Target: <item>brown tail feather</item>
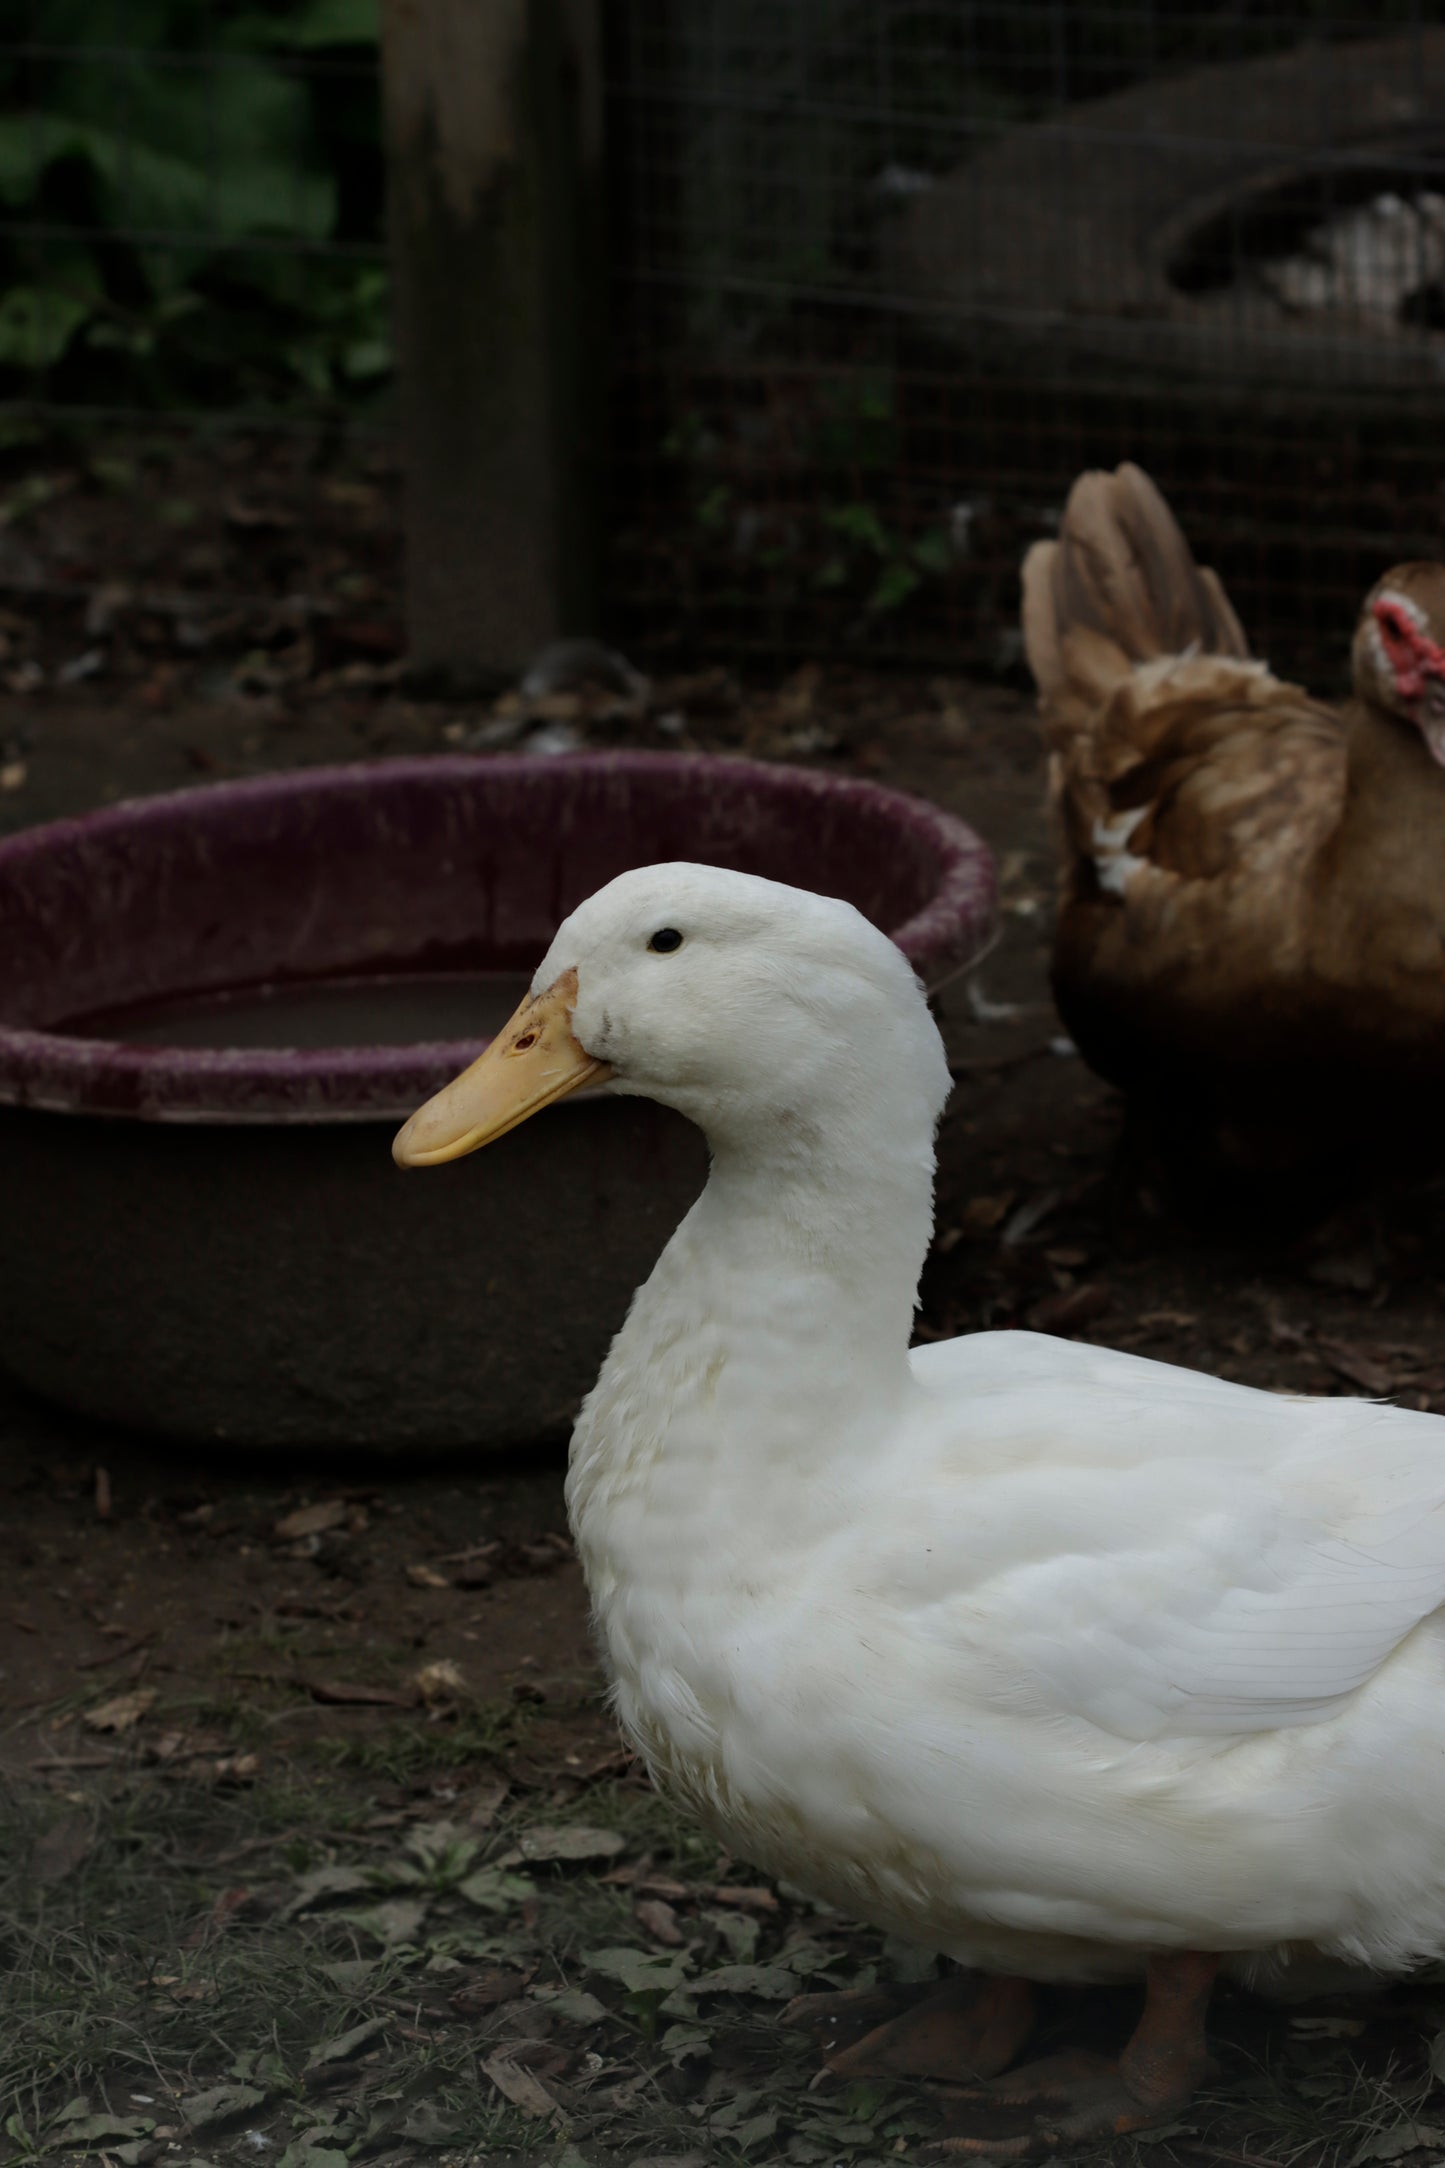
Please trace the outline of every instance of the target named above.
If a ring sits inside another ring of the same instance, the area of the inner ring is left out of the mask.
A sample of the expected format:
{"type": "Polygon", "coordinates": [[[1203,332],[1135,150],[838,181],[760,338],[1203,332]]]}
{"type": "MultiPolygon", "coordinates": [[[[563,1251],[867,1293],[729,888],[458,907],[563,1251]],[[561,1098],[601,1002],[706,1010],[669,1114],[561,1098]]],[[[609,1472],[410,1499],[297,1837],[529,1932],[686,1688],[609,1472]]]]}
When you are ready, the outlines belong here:
{"type": "Polygon", "coordinates": [[[1028,660],[1039,688],[1045,721],[1078,727],[1080,705],[1091,707],[1138,664],[1186,651],[1246,659],[1250,653],[1241,628],[1216,574],[1198,566],[1164,498],[1141,468],[1126,463],[1113,472],[1086,472],[1072,486],[1057,542],[1035,543],[1024,561],[1023,633],[1028,660]]]}

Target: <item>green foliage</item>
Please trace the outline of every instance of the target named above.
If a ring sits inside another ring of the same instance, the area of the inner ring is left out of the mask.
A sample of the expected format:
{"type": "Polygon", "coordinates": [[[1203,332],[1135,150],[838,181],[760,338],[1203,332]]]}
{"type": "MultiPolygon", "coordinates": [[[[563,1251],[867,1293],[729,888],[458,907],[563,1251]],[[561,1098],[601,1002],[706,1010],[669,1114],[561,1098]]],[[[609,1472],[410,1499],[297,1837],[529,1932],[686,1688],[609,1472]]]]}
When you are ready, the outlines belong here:
{"type": "Polygon", "coordinates": [[[367,64],[378,39],[378,0],[224,0],[209,10],[172,0],[46,0],[43,46],[30,46],[29,0],[0,0],[0,334],[0,392],[109,403],[284,406],[300,401],[331,403],[369,392],[390,370],[386,275],[376,255],[383,185],[374,73],[367,64]]]}

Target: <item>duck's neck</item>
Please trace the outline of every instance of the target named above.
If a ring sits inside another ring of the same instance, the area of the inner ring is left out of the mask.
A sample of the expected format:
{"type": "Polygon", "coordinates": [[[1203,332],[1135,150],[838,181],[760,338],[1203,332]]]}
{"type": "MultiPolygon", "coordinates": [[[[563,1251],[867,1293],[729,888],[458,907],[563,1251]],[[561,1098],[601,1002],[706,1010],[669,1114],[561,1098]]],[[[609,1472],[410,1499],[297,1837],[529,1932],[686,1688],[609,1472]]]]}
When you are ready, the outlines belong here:
{"type": "Polygon", "coordinates": [[[760,1498],[781,1482],[806,1484],[851,1450],[865,1451],[906,1386],[908,1345],[916,1288],[932,1224],[932,1136],[800,1135],[781,1125],[765,1138],[710,1134],[714,1163],[706,1189],[666,1249],[615,1343],[574,1435],[573,1510],[656,1475],[662,1466],[715,1467],[705,1486],[756,1481],[760,1498]]]}
{"type": "Polygon", "coordinates": [[[858,1150],[840,1149],[836,1139],[776,1137],[764,1147],[715,1141],[711,1178],[689,1221],[676,1263],[674,1290],[681,1298],[739,1304],[748,1314],[787,1295],[807,1297],[808,1340],[815,1349],[829,1348],[840,1363],[853,1351],[876,1372],[897,1372],[906,1360],[917,1287],[932,1225],[933,1157],[930,1139],[911,1149],[892,1138],[859,1140],[858,1150]]]}

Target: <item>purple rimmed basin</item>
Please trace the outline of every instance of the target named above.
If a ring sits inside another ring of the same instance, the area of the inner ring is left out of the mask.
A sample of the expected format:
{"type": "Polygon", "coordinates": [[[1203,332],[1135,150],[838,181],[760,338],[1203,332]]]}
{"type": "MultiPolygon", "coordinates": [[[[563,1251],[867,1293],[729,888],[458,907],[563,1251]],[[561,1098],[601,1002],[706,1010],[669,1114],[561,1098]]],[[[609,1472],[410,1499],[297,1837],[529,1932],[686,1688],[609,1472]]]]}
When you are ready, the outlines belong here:
{"type": "Polygon", "coordinates": [[[0,1360],[35,1391],[87,1414],[180,1437],[271,1447],[499,1447],[554,1432],[569,1420],[637,1286],[702,1181],[706,1161],[695,1130],[650,1102],[582,1096],[438,1178],[399,1173],[388,1157],[391,1129],[480,1050],[501,1009],[467,1038],[456,1031],[473,983],[514,994],[537,962],[562,916],[619,870],[675,857],[728,865],[848,898],[896,939],[927,984],[938,985],[977,958],[993,928],[993,863],[973,832],[935,807],[864,782],[739,760],[620,752],[567,758],[429,758],[287,773],[133,802],[0,841],[0,1360]],[[446,1035],[394,1044],[160,1045],[188,1001],[204,1013],[240,990],[316,1005],[361,993],[349,1027],[400,990],[450,1002],[446,1035]]]}

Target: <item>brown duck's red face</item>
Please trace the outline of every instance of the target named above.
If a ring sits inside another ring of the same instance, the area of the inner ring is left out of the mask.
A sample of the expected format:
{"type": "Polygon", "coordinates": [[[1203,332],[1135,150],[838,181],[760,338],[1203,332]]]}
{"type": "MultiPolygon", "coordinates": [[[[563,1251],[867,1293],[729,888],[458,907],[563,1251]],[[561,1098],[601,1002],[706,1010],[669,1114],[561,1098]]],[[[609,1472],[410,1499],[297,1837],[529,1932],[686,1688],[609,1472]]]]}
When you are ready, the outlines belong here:
{"type": "Polygon", "coordinates": [[[1382,580],[1367,600],[1357,647],[1357,682],[1363,662],[1373,683],[1363,689],[1419,730],[1433,758],[1445,767],[1445,647],[1435,635],[1445,629],[1445,566],[1421,564],[1399,567],[1382,580]]]}

